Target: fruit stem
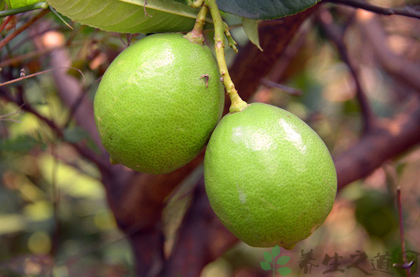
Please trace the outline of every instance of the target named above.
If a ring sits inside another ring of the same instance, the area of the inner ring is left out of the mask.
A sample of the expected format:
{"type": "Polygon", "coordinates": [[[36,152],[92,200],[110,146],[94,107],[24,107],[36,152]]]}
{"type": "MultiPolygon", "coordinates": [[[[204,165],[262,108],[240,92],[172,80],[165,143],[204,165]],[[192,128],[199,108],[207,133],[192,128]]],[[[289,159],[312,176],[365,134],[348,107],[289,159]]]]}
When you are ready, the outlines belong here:
{"type": "Polygon", "coordinates": [[[197,16],[197,17],[193,30],[188,33],[184,36],[186,38],[192,42],[197,44],[204,45],[204,43],[203,28],[206,22],[206,18],[208,11],[208,7],[204,4],[203,4],[197,16]]]}
{"type": "Polygon", "coordinates": [[[229,109],[230,113],[238,112],[242,110],[249,105],[241,99],[237,91],[228,71],[226,62],[225,57],[224,46],[225,48],[224,39],[225,31],[226,29],[215,0],[204,0],[205,4],[209,9],[212,17],[215,30],[215,37],[214,35],[216,58],[218,63],[219,69],[221,75],[221,79],[231,100],[231,105],[229,109]]]}
{"type": "Polygon", "coordinates": [[[194,8],[198,8],[202,6],[204,1],[205,0],[188,0],[188,5],[194,8]]]}

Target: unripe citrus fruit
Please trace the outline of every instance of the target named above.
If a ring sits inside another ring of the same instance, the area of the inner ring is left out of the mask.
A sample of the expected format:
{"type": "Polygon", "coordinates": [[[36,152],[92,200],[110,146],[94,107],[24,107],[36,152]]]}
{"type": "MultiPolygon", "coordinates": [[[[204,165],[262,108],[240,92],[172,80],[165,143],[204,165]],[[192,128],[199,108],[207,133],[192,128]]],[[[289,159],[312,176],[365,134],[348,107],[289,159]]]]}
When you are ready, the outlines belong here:
{"type": "Polygon", "coordinates": [[[109,152],[112,162],[122,164],[137,171],[158,174],[168,173],[188,163],[203,149],[222,114],[224,102],[224,90],[220,81],[218,68],[208,47],[192,43],[180,34],[156,34],[144,38],[124,50],[110,65],[102,79],[94,99],[94,111],[97,128],[105,149],[109,152]]]}
{"type": "Polygon", "coordinates": [[[336,193],[337,183],[335,167],[328,150],[324,143],[314,131],[296,116],[282,109],[266,104],[254,103],[240,112],[227,115],[222,119],[214,131],[207,147],[204,164],[206,189],[212,208],[223,224],[235,235],[250,246],[259,247],[271,247],[278,244],[288,249],[293,248],[295,244],[311,235],[324,221],[332,208],[336,193]]]}

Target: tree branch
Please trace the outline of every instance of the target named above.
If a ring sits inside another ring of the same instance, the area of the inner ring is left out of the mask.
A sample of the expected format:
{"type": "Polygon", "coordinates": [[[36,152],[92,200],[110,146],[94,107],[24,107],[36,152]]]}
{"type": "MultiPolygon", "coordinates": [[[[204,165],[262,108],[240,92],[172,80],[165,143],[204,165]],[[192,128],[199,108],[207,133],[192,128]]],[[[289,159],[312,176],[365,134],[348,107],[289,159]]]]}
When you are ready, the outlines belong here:
{"type": "Polygon", "coordinates": [[[386,72],[395,77],[419,92],[420,92],[420,67],[418,64],[405,59],[403,57],[399,56],[392,51],[386,42],[387,40],[387,36],[383,28],[379,22],[377,16],[359,10],[356,15],[356,22],[363,36],[363,40],[369,45],[372,46],[375,57],[386,72]]]}
{"type": "Polygon", "coordinates": [[[365,133],[375,124],[374,119],[375,121],[374,115],[370,107],[369,102],[363,89],[358,76],[358,71],[351,59],[346,46],[343,39],[344,35],[337,26],[332,23],[332,16],[328,10],[322,9],[318,15],[317,20],[322,28],[326,35],[336,47],[342,59],[346,64],[353,78],[356,88],[356,96],[359,104],[363,119],[363,128],[362,132],[365,133]]]}
{"type": "Polygon", "coordinates": [[[159,276],[181,276],[190,277],[200,276],[203,267],[215,259],[219,257],[227,250],[239,241],[235,236],[226,229],[215,215],[208,200],[204,185],[204,178],[201,178],[196,187],[191,205],[184,218],[181,226],[178,231],[179,237],[176,242],[170,257],[165,265],[164,269],[159,276]]]}
{"type": "Polygon", "coordinates": [[[324,0],[324,2],[328,2],[336,4],[339,4],[362,9],[383,15],[398,15],[415,18],[420,19],[420,12],[409,6],[406,6],[402,8],[386,8],[372,5],[368,3],[356,0],[324,0]]]}
{"type": "Polygon", "coordinates": [[[366,177],[388,160],[394,158],[420,142],[420,96],[414,96],[406,111],[399,114],[390,119],[384,119],[380,121],[356,143],[345,152],[334,158],[338,179],[338,186],[339,190],[352,182],[366,177]]]}
{"type": "MultiPolygon", "coordinates": [[[[53,121],[42,115],[28,103],[25,103],[11,96],[5,87],[0,87],[0,96],[7,101],[12,102],[21,107],[21,109],[33,114],[34,115],[49,126],[57,136],[57,137],[61,139],[64,137],[63,130],[53,121]]],[[[100,168],[109,168],[110,164],[103,161],[98,155],[88,148],[76,143],[71,143],[67,142],[71,145],[84,157],[89,160],[96,164],[100,168]]]]}
{"type": "Polygon", "coordinates": [[[33,17],[28,21],[22,25],[22,26],[17,29],[11,34],[5,38],[1,41],[0,42],[0,49],[2,48],[14,38],[25,30],[33,24],[38,20],[48,13],[49,11],[50,10],[47,9],[43,10],[33,17]]]}

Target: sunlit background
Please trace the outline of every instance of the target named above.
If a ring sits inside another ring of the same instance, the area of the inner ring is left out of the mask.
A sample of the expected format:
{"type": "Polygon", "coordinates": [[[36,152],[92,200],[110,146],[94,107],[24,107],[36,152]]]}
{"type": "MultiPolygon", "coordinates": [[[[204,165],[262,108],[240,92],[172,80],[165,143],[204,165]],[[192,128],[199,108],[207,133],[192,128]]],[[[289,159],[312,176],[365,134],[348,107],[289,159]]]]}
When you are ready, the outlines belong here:
{"type": "MultiPolygon", "coordinates": [[[[130,246],[118,229],[107,203],[104,189],[100,181],[100,173],[94,165],[81,158],[65,141],[84,143],[95,150],[95,145],[85,131],[70,120],[63,139],[58,139],[44,122],[34,115],[20,111],[18,106],[0,99],[0,176],[0,276],[42,276],[53,263],[53,276],[133,276],[134,268],[130,246]]],[[[291,257],[286,266],[292,269],[292,276],[363,276],[367,273],[376,276],[396,276],[401,272],[392,267],[391,259],[395,260],[402,255],[396,197],[396,188],[401,185],[403,217],[406,248],[417,261],[420,257],[420,193],[420,148],[416,147],[378,169],[366,179],[352,183],[339,192],[333,209],[323,226],[310,237],[289,251],[282,249],[280,255],[291,257]],[[312,260],[302,263],[308,253],[312,253],[312,260]],[[354,264],[364,253],[367,257],[359,264],[354,264]],[[337,253],[340,265],[336,266],[334,258],[337,253]],[[381,256],[385,257],[381,266],[377,263],[381,256]],[[327,272],[332,269],[341,271],[327,272]]],[[[355,98],[355,84],[347,66],[341,59],[333,45],[314,21],[308,21],[302,26],[288,50],[292,61],[285,65],[284,59],[279,58],[278,71],[271,72],[282,84],[302,92],[301,96],[295,96],[278,89],[262,85],[252,100],[277,105],[294,113],[307,122],[322,137],[334,156],[343,152],[359,138],[362,125],[359,108],[355,98]]],[[[59,49],[70,56],[71,66],[82,70],[85,80],[76,70],[67,70],[77,78],[88,93],[86,97],[93,99],[99,79],[110,62],[125,46],[126,38],[75,24],[72,32],[51,14],[45,20],[51,30],[37,35],[35,30],[27,30],[1,50],[0,67],[9,67],[16,79],[23,68],[28,75],[45,69],[45,62],[51,49],[59,49]],[[34,36],[48,48],[43,54],[36,46],[34,36]],[[8,52],[15,59],[9,61],[8,52]]],[[[361,82],[376,116],[389,117],[410,101],[411,92],[381,69],[372,57],[372,49],[364,46],[358,25],[353,24],[348,27],[344,40],[359,70],[361,82]]],[[[204,268],[201,276],[273,276],[273,272],[263,270],[260,265],[269,249],[253,248],[239,242],[233,249],[204,268]]],[[[61,124],[67,123],[70,111],[60,100],[50,72],[23,81],[26,100],[34,106],[40,114],[61,124]]],[[[418,20],[395,16],[379,18],[388,34],[386,43],[392,52],[418,64],[420,55],[420,31],[418,20]]],[[[164,218],[167,243],[165,251],[169,254],[183,215],[190,201],[189,192],[201,171],[200,167],[184,184],[179,193],[169,200],[164,218]]],[[[233,37],[243,46],[247,41],[244,31],[239,27],[232,30],[233,37]]],[[[379,5],[395,5],[404,1],[369,1],[379,5]]],[[[333,10],[332,15],[337,16],[353,10],[333,10]]],[[[359,12],[355,17],[370,18],[372,14],[359,12]]],[[[231,61],[235,56],[231,51],[227,55],[231,61]]]]}

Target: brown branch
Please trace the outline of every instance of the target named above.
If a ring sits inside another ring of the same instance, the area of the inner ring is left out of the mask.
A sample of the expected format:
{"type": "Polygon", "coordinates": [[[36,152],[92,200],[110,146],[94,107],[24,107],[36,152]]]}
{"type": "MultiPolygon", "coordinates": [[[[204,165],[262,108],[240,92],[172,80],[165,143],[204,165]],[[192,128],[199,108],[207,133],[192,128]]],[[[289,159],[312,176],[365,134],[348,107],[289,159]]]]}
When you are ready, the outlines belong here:
{"type": "Polygon", "coordinates": [[[14,38],[25,30],[33,24],[38,20],[48,13],[49,11],[48,9],[44,9],[25,23],[11,34],[1,41],[0,42],[0,49],[2,48],[14,38]]]}
{"type": "Polygon", "coordinates": [[[291,95],[300,96],[302,95],[302,91],[301,90],[290,87],[274,82],[267,79],[261,79],[261,84],[270,88],[275,88],[281,90],[286,93],[291,95]]]}
{"type": "Polygon", "coordinates": [[[356,88],[356,96],[359,104],[363,119],[363,128],[362,132],[365,133],[372,128],[375,119],[372,111],[370,107],[369,102],[363,89],[358,75],[358,71],[356,67],[351,59],[346,46],[343,39],[344,35],[337,26],[332,23],[332,16],[330,12],[326,9],[322,9],[317,17],[317,21],[326,35],[330,40],[336,47],[342,59],[346,64],[353,78],[356,88]]]}
{"type": "MultiPolygon", "coordinates": [[[[5,87],[0,87],[0,96],[8,102],[12,102],[21,107],[21,109],[33,114],[34,115],[49,126],[57,136],[57,137],[61,139],[64,137],[63,130],[53,121],[46,117],[42,115],[28,103],[24,103],[18,99],[12,97],[5,87]]],[[[109,168],[110,164],[103,161],[98,155],[88,148],[76,143],[68,143],[71,145],[84,157],[89,160],[96,164],[100,168],[109,168]]]]}
{"type": "Polygon", "coordinates": [[[262,22],[259,29],[260,44],[264,52],[260,51],[257,47],[252,44],[247,44],[244,48],[240,50],[238,55],[236,56],[235,61],[229,70],[233,81],[242,99],[246,100],[250,98],[255,92],[260,85],[261,80],[267,76],[277,61],[296,34],[302,23],[305,20],[316,10],[319,5],[318,5],[296,15],[283,18],[278,20],[262,22]]]}
{"type": "Polygon", "coordinates": [[[339,190],[352,182],[366,177],[388,160],[394,158],[420,142],[420,97],[416,96],[411,101],[406,111],[395,116],[391,119],[384,119],[380,121],[356,143],[345,152],[334,158],[337,172],[339,190]]]}
{"type": "Polygon", "coordinates": [[[416,10],[412,7],[411,6],[407,6],[400,8],[387,8],[376,6],[373,5],[366,2],[364,2],[356,0],[324,0],[324,2],[329,2],[331,3],[344,5],[369,11],[382,15],[398,15],[415,18],[420,19],[420,12],[416,10]]]}
{"type": "Polygon", "coordinates": [[[363,36],[362,40],[366,41],[366,44],[372,47],[376,59],[380,63],[384,70],[404,83],[410,86],[414,89],[420,92],[420,66],[394,53],[387,44],[387,36],[381,24],[378,20],[378,17],[363,11],[357,11],[356,22],[363,36]]]}
{"type": "Polygon", "coordinates": [[[34,58],[37,58],[42,56],[48,54],[56,49],[61,48],[65,47],[64,46],[60,46],[58,47],[51,48],[40,50],[39,50],[23,54],[0,62],[0,66],[1,68],[22,63],[23,61],[30,60],[34,58]]]}
{"type": "Polygon", "coordinates": [[[235,236],[226,229],[215,215],[209,203],[204,184],[204,180],[202,177],[197,185],[190,208],[184,217],[182,225],[178,231],[179,237],[174,246],[174,249],[160,276],[181,276],[190,277],[200,276],[203,267],[223,254],[227,250],[239,241],[235,236]]]}

